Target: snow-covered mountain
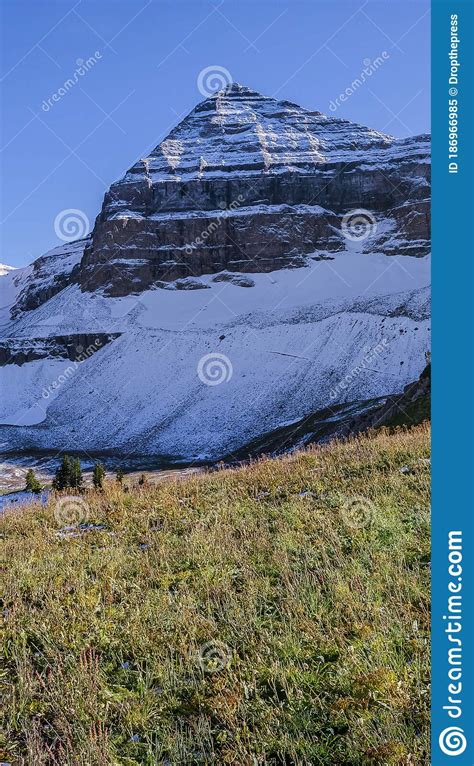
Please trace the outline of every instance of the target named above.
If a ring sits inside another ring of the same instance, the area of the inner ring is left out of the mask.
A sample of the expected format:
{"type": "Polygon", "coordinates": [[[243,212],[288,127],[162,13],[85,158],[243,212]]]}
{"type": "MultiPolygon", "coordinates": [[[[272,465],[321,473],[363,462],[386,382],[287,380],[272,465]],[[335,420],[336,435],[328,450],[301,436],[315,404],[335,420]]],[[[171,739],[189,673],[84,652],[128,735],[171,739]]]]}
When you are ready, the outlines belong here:
{"type": "Polygon", "coordinates": [[[233,453],[262,436],[320,411],[333,422],[403,388],[421,375],[429,345],[429,137],[398,140],[373,130],[268,98],[235,83],[197,106],[149,156],[136,163],[107,193],[91,237],[56,248],[25,269],[9,271],[1,277],[0,406],[0,440],[5,450],[62,450],[158,456],[165,460],[215,460],[233,453]]]}
{"type": "Polygon", "coordinates": [[[400,140],[362,126],[267,97],[235,83],[199,104],[148,156],[138,161],[107,193],[82,263],[80,282],[83,290],[105,289],[110,295],[126,295],[132,290],[143,290],[162,281],[228,269],[234,271],[267,271],[301,264],[301,257],[318,249],[333,253],[346,248],[339,226],[343,213],[361,207],[374,212],[379,218],[378,239],[368,247],[389,254],[425,255],[429,250],[429,136],[400,140]]]}

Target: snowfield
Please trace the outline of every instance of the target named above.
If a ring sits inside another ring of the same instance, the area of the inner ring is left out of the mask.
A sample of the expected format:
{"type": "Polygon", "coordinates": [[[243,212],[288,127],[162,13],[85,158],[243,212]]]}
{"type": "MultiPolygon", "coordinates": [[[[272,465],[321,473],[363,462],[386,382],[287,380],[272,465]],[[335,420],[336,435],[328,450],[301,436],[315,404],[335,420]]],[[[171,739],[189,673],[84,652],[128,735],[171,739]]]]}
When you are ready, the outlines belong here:
{"type": "Polygon", "coordinates": [[[2,325],[3,338],[38,338],[79,333],[120,332],[121,336],[78,365],[66,359],[48,359],[1,367],[0,438],[6,449],[58,449],[106,452],[110,450],[126,455],[155,455],[175,461],[215,460],[238,449],[260,435],[321,409],[398,392],[421,374],[430,345],[429,306],[430,259],[364,254],[351,242],[351,247],[329,260],[311,260],[305,268],[280,270],[266,274],[250,274],[254,287],[240,287],[228,281],[216,281],[216,274],[199,277],[203,290],[156,289],[120,298],[81,292],[78,285],[71,284],[36,309],[22,313],[2,325]],[[44,394],[54,386],[54,394],[44,394]]]}

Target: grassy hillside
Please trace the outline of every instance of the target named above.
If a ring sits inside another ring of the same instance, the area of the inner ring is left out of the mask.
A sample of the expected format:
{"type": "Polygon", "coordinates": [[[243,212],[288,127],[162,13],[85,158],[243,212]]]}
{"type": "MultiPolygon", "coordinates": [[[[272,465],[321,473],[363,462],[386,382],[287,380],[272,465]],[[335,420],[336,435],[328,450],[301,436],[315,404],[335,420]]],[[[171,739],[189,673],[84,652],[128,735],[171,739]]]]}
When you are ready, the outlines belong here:
{"type": "Polygon", "coordinates": [[[109,764],[181,765],[204,764],[324,764],[328,766],[390,764],[421,766],[428,763],[429,511],[429,428],[424,425],[391,434],[384,431],[277,459],[124,492],[118,485],[109,485],[103,493],[86,492],[83,505],[52,499],[48,507],[9,513],[2,521],[6,562],[4,641],[6,655],[3,759],[13,764],[94,766],[109,764]],[[91,526],[58,532],[67,522],[81,520],[91,526]]]}

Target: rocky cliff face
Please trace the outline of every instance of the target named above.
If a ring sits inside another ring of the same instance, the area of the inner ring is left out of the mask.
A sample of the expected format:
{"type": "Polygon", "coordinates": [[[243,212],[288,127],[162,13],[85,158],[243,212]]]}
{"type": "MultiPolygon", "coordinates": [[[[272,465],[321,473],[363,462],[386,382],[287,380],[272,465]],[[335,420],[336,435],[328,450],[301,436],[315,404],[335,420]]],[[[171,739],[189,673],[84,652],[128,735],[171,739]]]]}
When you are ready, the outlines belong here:
{"type": "Polygon", "coordinates": [[[199,104],[147,157],[138,161],[107,193],[90,242],[86,246],[78,280],[83,291],[103,290],[109,295],[124,295],[180,278],[220,272],[225,269],[236,272],[262,272],[305,264],[304,256],[317,250],[328,254],[346,249],[341,224],[347,212],[359,208],[369,211],[378,228],[369,249],[388,254],[425,255],[429,249],[429,136],[398,140],[368,128],[267,97],[235,83],[199,104]]]}

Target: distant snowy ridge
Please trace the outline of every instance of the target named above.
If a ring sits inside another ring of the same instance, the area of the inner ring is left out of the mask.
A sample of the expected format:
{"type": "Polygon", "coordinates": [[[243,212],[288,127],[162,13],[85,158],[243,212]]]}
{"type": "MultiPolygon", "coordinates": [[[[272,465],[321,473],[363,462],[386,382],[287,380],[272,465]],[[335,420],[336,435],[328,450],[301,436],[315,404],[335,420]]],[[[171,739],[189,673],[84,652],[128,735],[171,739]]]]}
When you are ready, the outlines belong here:
{"type": "Polygon", "coordinates": [[[16,269],[15,268],[15,267],[3,264],[0,263],[0,276],[3,276],[16,269]]]}

